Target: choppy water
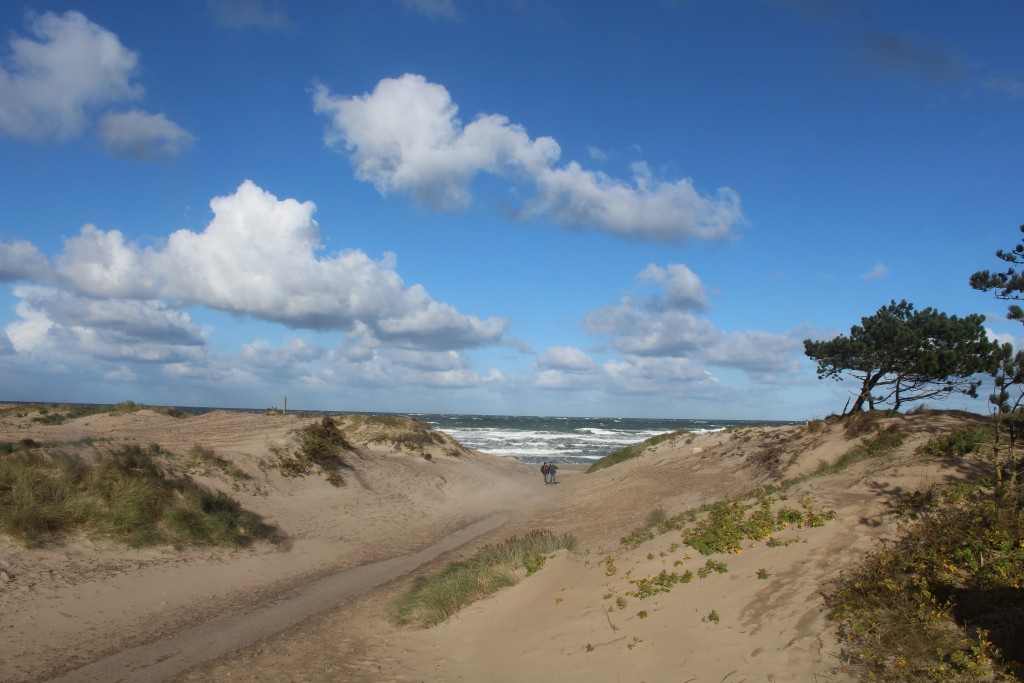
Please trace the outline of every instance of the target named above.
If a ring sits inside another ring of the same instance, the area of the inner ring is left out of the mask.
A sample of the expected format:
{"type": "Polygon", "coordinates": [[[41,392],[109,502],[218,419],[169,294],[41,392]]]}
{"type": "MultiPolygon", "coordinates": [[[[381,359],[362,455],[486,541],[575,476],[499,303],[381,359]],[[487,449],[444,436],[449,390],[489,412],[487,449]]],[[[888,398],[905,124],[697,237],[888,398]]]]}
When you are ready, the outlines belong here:
{"type": "MultiPolygon", "coordinates": [[[[428,423],[433,427],[448,434],[467,447],[498,456],[515,458],[527,462],[589,463],[625,446],[631,445],[657,435],[685,429],[695,433],[718,431],[733,427],[791,424],[783,421],[748,420],[615,418],[519,416],[403,413],[408,416],[428,423]]],[[[193,414],[199,414],[215,408],[181,408],[193,414]]],[[[262,412],[254,409],[241,412],[262,412]]],[[[333,416],[341,413],[327,411],[333,416]]]]}
{"type": "Polygon", "coordinates": [[[495,455],[513,457],[531,463],[550,461],[565,463],[589,463],[618,449],[639,442],[656,435],[684,429],[699,433],[722,430],[726,428],[785,423],[765,421],[618,418],[540,417],[428,414],[413,414],[409,416],[429,423],[435,428],[448,434],[467,447],[495,455]]]}

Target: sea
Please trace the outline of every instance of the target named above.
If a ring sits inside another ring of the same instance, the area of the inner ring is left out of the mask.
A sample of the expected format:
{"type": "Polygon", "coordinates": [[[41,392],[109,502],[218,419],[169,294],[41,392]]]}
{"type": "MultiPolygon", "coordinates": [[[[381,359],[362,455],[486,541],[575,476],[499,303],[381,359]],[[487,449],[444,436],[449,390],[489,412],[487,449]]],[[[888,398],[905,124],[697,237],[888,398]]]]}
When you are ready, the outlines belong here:
{"type": "Polygon", "coordinates": [[[587,464],[623,447],[638,443],[654,436],[683,429],[697,434],[751,426],[791,424],[791,422],[739,420],[561,417],[440,414],[406,414],[410,417],[429,423],[433,428],[446,433],[468,448],[503,457],[511,457],[530,463],[550,462],[587,464]]]}
{"type": "MultiPolygon", "coordinates": [[[[545,462],[588,464],[623,447],[638,443],[654,436],[684,429],[697,434],[754,426],[795,424],[787,421],[751,420],[628,418],[604,417],[562,417],[413,413],[370,413],[384,415],[402,415],[426,422],[434,428],[451,436],[466,447],[501,457],[511,457],[529,463],[545,462]]],[[[192,414],[200,414],[220,408],[179,406],[180,410],[192,414]]],[[[313,412],[317,414],[340,415],[341,411],[311,411],[295,410],[296,413],[313,412]]],[[[265,412],[257,409],[226,408],[240,412],[265,412]]]]}

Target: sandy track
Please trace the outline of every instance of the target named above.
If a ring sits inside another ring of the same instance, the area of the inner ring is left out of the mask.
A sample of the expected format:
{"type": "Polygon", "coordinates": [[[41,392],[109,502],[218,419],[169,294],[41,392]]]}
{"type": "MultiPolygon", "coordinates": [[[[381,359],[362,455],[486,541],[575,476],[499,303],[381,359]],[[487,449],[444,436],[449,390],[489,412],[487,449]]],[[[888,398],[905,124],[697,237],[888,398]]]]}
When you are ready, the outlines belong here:
{"type": "Polygon", "coordinates": [[[498,527],[508,519],[508,513],[498,513],[464,528],[416,553],[367,564],[327,576],[298,587],[268,603],[256,604],[218,616],[198,626],[181,631],[167,638],[121,651],[51,680],[55,683],[80,683],[94,681],[141,683],[165,680],[186,669],[271,636],[326,610],[337,608],[353,597],[408,573],[446,552],[457,548],[498,527]]]}
{"type": "MultiPolygon", "coordinates": [[[[189,469],[191,477],[229,493],[280,531],[277,543],[261,542],[246,550],[153,548],[130,550],[100,539],[68,538],[41,549],[28,549],[0,537],[0,681],[35,681],[62,674],[124,651],[121,661],[144,655],[138,648],[196,631],[213,619],[224,618],[297,596],[296,587],[336,585],[339,592],[322,599],[321,610],[335,606],[341,597],[391,579],[426,561],[424,552],[444,552],[453,543],[466,542],[466,528],[482,533],[514,512],[544,502],[537,495],[532,470],[522,464],[473,453],[450,456],[442,446],[428,457],[406,449],[363,443],[345,455],[344,486],[331,486],[322,477],[286,478],[260,465],[274,447],[294,442],[294,431],[312,418],[219,412],[181,420],[143,410],[131,414],[88,416],[50,427],[31,421],[31,415],[0,419],[0,441],[34,440],[88,458],[95,448],[115,448],[125,443],[157,444],[170,465],[185,467],[193,445],[210,448],[249,475],[235,480],[215,470],[189,469]],[[379,581],[369,585],[346,570],[376,565],[379,581]]],[[[260,639],[312,614],[299,600],[288,618],[250,615],[246,621],[265,621],[253,637],[260,639]]],[[[185,668],[222,651],[214,648],[201,657],[182,660],[185,668]]],[[[236,648],[250,642],[246,636],[227,647],[236,648]]],[[[82,674],[93,680],[107,680],[107,675],[82,674]]],[[[147,681],[157,676],[144,668],[147,681]]]]}

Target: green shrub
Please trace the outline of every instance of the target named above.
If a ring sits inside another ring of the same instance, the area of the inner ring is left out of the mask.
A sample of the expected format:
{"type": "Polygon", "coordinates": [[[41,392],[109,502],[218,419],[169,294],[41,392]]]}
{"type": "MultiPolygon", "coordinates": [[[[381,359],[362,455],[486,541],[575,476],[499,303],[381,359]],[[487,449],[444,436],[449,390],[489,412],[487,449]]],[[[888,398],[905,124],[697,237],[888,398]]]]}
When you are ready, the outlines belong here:
{"type": "Polygon", "coordinates": [[[832,618],[838,621],[851,658],[875,681],[1018,680],[1013,673],[1024,658],[1024,593],[1024,514],[1020,492],[983,481],[935,487],[911,497],[902,510],[911,521],[892,544],[870,554],[862,566],[844,574],[827,600],[832,618]]]}
{"type": "Polygon", "coordinates": [[[994,432],[991,426],[971,426],[955,429],[952,433],[934,438],[916,449],[917,454],[929,457],[961,457],[980,451],[983,446],[993,443],[994,439],[994,432]]]}

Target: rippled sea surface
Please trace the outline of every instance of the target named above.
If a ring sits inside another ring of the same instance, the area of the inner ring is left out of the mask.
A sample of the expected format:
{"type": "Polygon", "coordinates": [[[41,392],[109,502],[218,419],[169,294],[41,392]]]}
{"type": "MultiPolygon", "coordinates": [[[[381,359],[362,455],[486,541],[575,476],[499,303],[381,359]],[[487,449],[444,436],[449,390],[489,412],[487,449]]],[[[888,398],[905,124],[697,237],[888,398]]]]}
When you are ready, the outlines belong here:
{"type": "Polygon", "coordinates": [[[637,443],[653,436],[683,429],[698,433],[722,430],[727,428],[786,423],[765,421],[563,417],[494,416],[445,414],[410,414],[409,416],[429,423],[435,428],[448,434],[467,447],[499,456],[513,457],[531,463],[547,460],[565,463],[582,463],[591,462],[622,447],[637,443]]]}
{"type": "MultiPolygon", "coordinates": [[[[516,416],[449,414],[402,413],[407,416],[429,423],[432,427],[448,434],[467,447],[498,456],[513,457],[526,462],[590,463],[620,448],[640,442],[650,437],[683,429],[696,433],[703,433],[750,426],[792,424],[784,421],[767,421],[700,419],[669,419],[516,416]]],[[[185,412],[199,414],[216,408],[182,407],[185,412]]],[[[240,412],[264,412],[240,409],[240,412]]],[[[328,411],[333,416],[341,413],[328,411]]]]}

